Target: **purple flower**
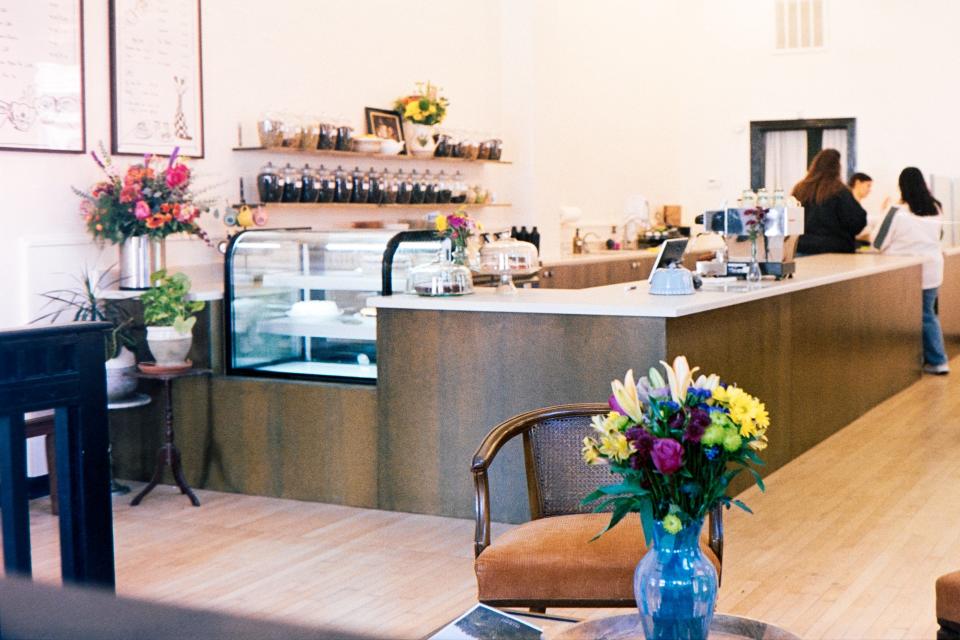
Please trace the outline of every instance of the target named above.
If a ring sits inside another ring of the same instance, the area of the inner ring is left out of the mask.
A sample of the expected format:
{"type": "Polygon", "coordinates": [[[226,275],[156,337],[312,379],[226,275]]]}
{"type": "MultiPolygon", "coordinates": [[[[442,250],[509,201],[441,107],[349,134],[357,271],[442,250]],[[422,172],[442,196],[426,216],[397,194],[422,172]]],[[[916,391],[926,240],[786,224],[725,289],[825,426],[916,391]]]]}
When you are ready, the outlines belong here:
{"type": "Polygon", "coordinates": [[[614,395],[610,395],[608,399],[608,403],[612,411],[614,411],[622,415],[627,415],[627,414],[620,405],[617,401],[614,395]]]}
{"type": "Polygon", "coordinates": [[[701,439],[704,431],[711,422],[708,411],[698,407],[690,410],[690,419],[687,424],[684,436],[684,440],[698,443],[701,439]]]}
{"type": "Polygon", "coordinates": [[[668,420],[668,425],[670,429],[678,430],[683,428],[686,418],[686,414],[681,410],[673,414],[668,420]]]}
{"type": "Polygon", "coordinates": [[[673,439],[665,438],[660,438],[655,440],[652,450],[652,456],[653,462],[658,471],[665,475],[670,475],[676,472],[682,465],[683,448],[681,444],[673,439]]]}
{"type": "Polygon", "coordinates": [[[91,156],[98,166],[102,169],[106,169],[105,165],[97,155],[95,151],[91,150],[90,153],[91,156]]]}
{"type": "Polygon", "coordinates": [[[651,433],[642,427],[638,426],[634,426],[626,430],[624,435],[633,446],[636,451],[630,458],[631,467],[636,470],[643,468],[648,462],[654,443],[654,438],[651,433]]]}
{"type": "Polygon", "coordinates": [[[168,163],[168,170],[173,167],[174,163],[175,162],[179,152],[179,146],[175,146],[169,158],[168,163]]]}

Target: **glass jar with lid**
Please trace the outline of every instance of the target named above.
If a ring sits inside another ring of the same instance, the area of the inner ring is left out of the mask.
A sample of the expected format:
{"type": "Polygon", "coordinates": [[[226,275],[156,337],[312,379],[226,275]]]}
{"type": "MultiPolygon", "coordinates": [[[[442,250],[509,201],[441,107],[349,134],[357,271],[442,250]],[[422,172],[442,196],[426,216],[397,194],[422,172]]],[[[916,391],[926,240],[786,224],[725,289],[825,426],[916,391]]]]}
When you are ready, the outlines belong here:
{"type": "Polygon", "coordinates": [[[337,203],[350,203],[353,188],[353,183],[352,176],[348,175],[342,168],[342,166],[338,166],[334,174],[335,189],[334,200],[337,203]]]}
{"type": "Polygon", "coordinates": [[[285,114],[283,119],[282,134],[282,146],[286,148],[300,148],[303,136],[302,122],[301,117],[295,114],[285,114]]]}
{"type": "Polygon", "coordinates": [[[450,202],[460,204],[465,203],[466,197],[466,186],[464,182],[460,171],[458,169],[453,178],[451,184],[451,198],[450,202]]]}
{"type": "Polygon", "coordinates": [[[533,244],[508,237],[499,238],[491,242],[484,244],[480,251],[479,266],[479,272],[484,274],[500,276],[500,282],[497,288],[497,293],[510,294],[517,290],[513,282],[513,276],[532,275],[539,271],[539,261],[537,249],[533,244]]]}
{"type": "Polygon", "coordinates": [[[452,193],[450,184],[444,171],[442,169],[437,177],[437,197],[436,202],[439,204],[446,204],[451,202],[452,193]]]}
{"type": "Polygon", "coordinates": [[[330,203],[334,201],[336,188],[335,176],[321,164],[318,173],[320,188],[318,198],[318,202],[323,203],[330,203]]]}
{"type": "Polygon", "coordinates": [[[337,128],[337,135],[335,145],[335,150],[340,151],[350,151],[352,139],[354,129],[345,120],[341,119],[338,123],[337,128]]]}
{"type": "Polygon", "coordinates": [[[283,123],[280,114],[274,111],[267,111],[260,116],[257,122],[257,129],[259,141],[261,146],[267,148],[274,148],[282,146],[283,142],[283,123]]]}
{"type": "Polygon", "coordinates": [[[337,133],[337,129],[335,125],[330,122],[329,118],[322,116],[319,125],[319,132],[317,148],[321,150],[331,150],[335,148],[337,133]]]}
{"type": "Polygon", "coordinates": [[[295,203],[300,202],[302,182],[302,171],[293,167],[288,162],[282,173],[283,179],[283,190],[281,200],[284,203],[295,203]]]}
{"type": "Polygon", "coordinates": [[[425,171],[423,180],[424,184],[424,204],[433,204],[437,203],[437,184],[429,169],[425,171]]]}
{"type": "Polygon", "coordinates": [[[300,148],[307,150],[313,150],[318,149],[319,141],[320,125],[319,116],[311,115],[305,118],[302,123],[302,135],[300,148]]]}
{"type": "Polygon", "coordinates": [[[283,194],[283,177],[280,170],[269,162],[258,171],[257,180],[258,195],[261,203],[269,203],[280,202],[283,194]]]}
{"type": "Polygon", "coordinates": [[[437,134],[437,139],[434,154],[435,157],[449,157],[451,153],[451,136],[444,132],[442,132],[437,134]]]}
{"type": "Polygon", "coordinates": [[[397,195],[398,181],[396,175],[390,174],[389,170],[385,167],[381,175],[381,202],[384,204],[396,204],[397,200],[397,195]]]}
{"type": "Polygon", "coordinates": [[[490,160],[490,153],[493,141],[489,139],[480,142],[478,146],[478,150],[477,159],[482,160],[490,160]]]}
{"type": "Polygon", "coordinates": [[[320,181],[319,176],[315,170],[311,168],[309,164],[306,163],[301,173],[301,185],[300,202],[307,203],[314,203],[318,201],[320,192],[320,181]]]}
{"type": "Polygon", "coordinates": [[[417,173],[416,169],[412,170],[410,177],[411,191],[410,204],[423,204],[425,195],[425,185],[421,176],[417,173]]]}
{"type": "Polygon", "coordinates": [[[500,161],[502,153],[502,140],[498,139],[491,140],[491,147],[489,153],[489,160],[494,161],[500,161]]]}
{"type": "Polygon", "coordinates": [[[396,196],[395,200],[396,204],[406,205],[411,203],[413,185],[410,176],[399,169],[396,178],[396,196]]]}
{"type": "Polygon", "coordinates": [[[352,173],[352,183],[353,187],[350,202],[361,204],[366,203],[369,195],[369,182],[365,173],[357,166],[352,173]]]}
{"type": "Polygon", "coordinates": [[[382,187],[382,178],[375,168],[371,167],[367,174],[367,181],[369,188],[368,193],[367,202],[373,204],[382,204],[382,198],[383,194],[382,187]]]}

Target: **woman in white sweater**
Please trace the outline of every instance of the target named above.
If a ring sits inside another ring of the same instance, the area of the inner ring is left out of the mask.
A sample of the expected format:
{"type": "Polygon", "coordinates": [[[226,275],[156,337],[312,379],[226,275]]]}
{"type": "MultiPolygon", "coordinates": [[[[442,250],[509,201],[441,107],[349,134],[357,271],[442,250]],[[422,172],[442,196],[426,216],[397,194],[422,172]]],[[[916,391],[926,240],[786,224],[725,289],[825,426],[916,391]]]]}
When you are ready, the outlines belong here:
{"type": "Polygon", "coordinates": [[[885,254],[921,256],[925,259],[922,268],[923,309],[923,370],[928,373],[942,375],[949,372],[942,331],[936,310],[938,291],[943,280],[944,262],[940,241],[942,232],[942,212],[940,203],[931,195],[920,170],[909,166],[900,173],[899,180],[901,199],[893,213],[874,232],[874,246],[885,254]]]}

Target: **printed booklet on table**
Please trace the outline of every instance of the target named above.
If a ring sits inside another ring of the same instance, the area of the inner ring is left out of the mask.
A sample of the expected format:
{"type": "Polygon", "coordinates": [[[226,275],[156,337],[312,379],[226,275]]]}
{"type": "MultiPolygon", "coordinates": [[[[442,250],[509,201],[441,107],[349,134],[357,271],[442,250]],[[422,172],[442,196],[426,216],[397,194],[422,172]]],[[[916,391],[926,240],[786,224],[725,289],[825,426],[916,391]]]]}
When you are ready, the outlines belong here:
{"type": "Polygon", "coordinates": [[[541,629],[518,618],[482,604],[478,604],[463,615],[447,625],[430,637],[428,640],[540,640],[541,634],[541,629]]]}

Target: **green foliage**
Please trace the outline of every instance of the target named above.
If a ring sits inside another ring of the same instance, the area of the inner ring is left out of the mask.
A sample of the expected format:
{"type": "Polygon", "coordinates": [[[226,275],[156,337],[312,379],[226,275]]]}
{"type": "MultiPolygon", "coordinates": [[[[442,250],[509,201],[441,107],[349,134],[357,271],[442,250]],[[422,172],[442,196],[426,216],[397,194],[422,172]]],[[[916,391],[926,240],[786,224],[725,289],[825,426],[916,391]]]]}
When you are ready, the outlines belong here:
{"type": "Polygon", "coordinates": [[[205,304],[201,301],[192,301],[188,300],[191,284],[189,278],[181,273],[167,274],[166,270],[160,270],[151,275],[152,288],[144,293],[141,298],[144,308],[144,321],[147,326],[167,326],[174,327],[182,333],[190,332],[196,319],[193,314],[201,310],[205,304]]]}
{"type": "Polygon", "coordinates": [[[102,273],[95,281],[89,269],[84,268],[80,275],[73,277],[77,284],[74,288],[52,290],[39,294],[47,300],[42,310],[49,311],[31,322],[38,322],[47,320],[51,323],[57,323],[65,313],[71,316],[71,320],[76,322],[89,321],[105,321],[111,323],[113,327],[107,338],[105,346],[105,361],[118,355],[123,346],[131,348],[137,343],[132,334],[134,326],[134,319],[128,310],[121,305],[119,301],[99,297],[99,292],[116,284],[119,280],[108,280],[110,271],[102,273]]]}

